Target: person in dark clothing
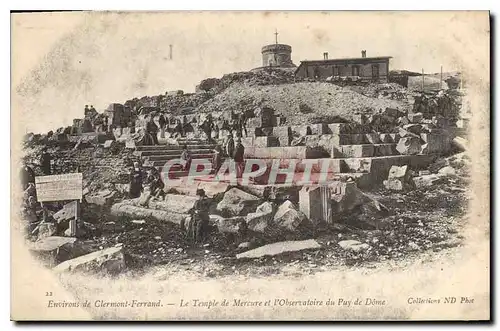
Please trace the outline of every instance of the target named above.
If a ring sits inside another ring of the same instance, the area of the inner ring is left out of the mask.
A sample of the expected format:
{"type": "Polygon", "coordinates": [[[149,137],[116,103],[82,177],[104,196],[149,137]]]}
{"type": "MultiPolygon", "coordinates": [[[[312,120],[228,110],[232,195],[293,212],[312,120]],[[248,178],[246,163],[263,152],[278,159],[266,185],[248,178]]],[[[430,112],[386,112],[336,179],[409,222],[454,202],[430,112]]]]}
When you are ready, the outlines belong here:
{"type": "Polygon", "coordinates": [[[241,178],[242,174],[243,174],[244,164],[244,147],[241,142],[241,138],[237,138],[237,143],[235,148],[234,155],[233,159],[236,164],[237,178],[241,178]]]}
{"type": "Polygon", "coordinates": [[[130,181],[129,194],[129,198],[136,198],[140,197],[141,193],[143,190],[143,174],[138,162],[134,162],[134,166],[129,175],[130,181]]]}
{"type": "Polygon", "coordinates": [[[165,192],[163,190],[164,186],[165,186],[161,178],[159,171],[155,168],[153,167],[148,178],[149,182],[150,193],[152,197],[157,198],[163,197],[165,196],[165,192]]]}
{"type": "Polygon", "coordinates": [[[201,127],[207,138],[210,143],[212,140],[211,134],[212,132],[213,126],[213,122],[211,118],[211,116],[207,116],[207,119],[202,123],[201,127]]]}
{"type": "Polygon", "coordinates": [[[51,161],[52,159],[50,154],[48,153],[46,148],[45,147],[42,151],[42,153],[40,163],[42,171],[44,175],[51,175],[51,161]]]}
{"type": "Polygon", "coordinates": [[[230,157],[231,158],[233,157],[234,151],[235,146],[232,134],[228,134],[228,136],[225,145],[225,150],[226,156],[230,157]]]}
{"type": "Polygon", "coordinates": [[[238,125],[240,134],[241,136],[243,132],[245,133],[245,137],[249,136],[248,135],[246,125],[247,120],[246,116],[244,112],[242,112],[239,117],[239,121],[238,125]]]}
{"type": "Polygon", "coordinates": [[[181,160],[185,161],[185,164],[183,170],[185,171],[189,171],[191,165],[192,157],[191,153],[190,152],[187,147],[187,145],[183,145],[183,149],[181,155],[181,160]]]}
{"type": "Polygon", "coordinates": [[[24,190],[28,187],[29,183],[35,183],[35,175],[34,171],[30,166],[26,165],[24,165],[21,170],[21,177],[22,189],[24,190]]]}
{"type": "Polygon", "coordinates": [[[84,116],[88,116],[86,115],[88,114],[90,110],[88,106],[89,105],[85,105],[84,112],[84,116]]]}
{"type": "Polygon", "coordinates": [[[214,172],[214,174],[217,174],[222,164],[222,151],[220,147],[221,146],[216,146],[214,150],[214,154],[212,160],[212,168],[214,172]]]}
{"type": "Polygon", "coordinates": [[[154,145],[159,145],[157,135],[158,131],[158,127],[154,121],[154,119],[152,115],[150,117],[150,121],[147,122],[146,129],[147,133],[151,136],[152,144],[154,145]]]}
{"type": "Polygon", "coordinates": [[[167,122],[162,112],[159,117],[160,135],[161,138],[165,138],[165,130],[167,123],[167,122]]]}
{"type": "Polygon", "coordinates": [[[176,119],[176,124],[175,129],[174,129],[176,133],[178,133],[182,138],[184,135],[184,131],[183,126],[180,120],[178,119],[176,119]]]}
{"type": "Polygon", "coordinates": [[[191,217],[191,221],[188,226],[187,232],[189,237],[194,243],[198,243],[203,242],[207,239],[209,230],[209,215],[210,199],[208,199],[203,189],[197,189],[196,194],[198,198],[193,207],[190,211],[191,217]]]}
{"type": "Polygon", "coordinates": [[[97,112],[95,108],[94,108],[92,104],[90,107],[90,112],[93,114],[97,112]]]}

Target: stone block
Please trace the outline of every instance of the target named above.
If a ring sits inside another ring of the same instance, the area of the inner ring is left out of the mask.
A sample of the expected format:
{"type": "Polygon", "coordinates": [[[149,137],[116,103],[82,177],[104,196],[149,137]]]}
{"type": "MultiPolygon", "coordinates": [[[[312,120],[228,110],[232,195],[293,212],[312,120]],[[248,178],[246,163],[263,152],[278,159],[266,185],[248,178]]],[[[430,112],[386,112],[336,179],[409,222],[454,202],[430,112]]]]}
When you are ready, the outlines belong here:
{"type": "Polygon", "coordinates": [[[130,149],[135,149],[136,147],[136,145],[134,139],[127,139],[125,142],[125,148],[130,149]]]}
{"type": "Polygon", "coordinates": [[[166,194],[164,200],[150,200],[148,204],[149,208],[154,209],[168,211],[181,214],[188,214],[189,212],[194,206],[198,198],[194,196],[188,196],[177,194],[166,194]]]}
{"type": "Polygon", "coordinates": [[[116,191],[107,190],[103,190],[92,194],[85,195],[85,199],[87,203],[95,204],[101,206],[108,206],[112,204],[116,191]]]}
{"type": "Polygon", "coordinates": [[[312,187],[304,186],[299,192],[299,209],[305,216],[311,220],[316,221],[323,221],[328,222],[329,220],[325,219],[324,210],[329,207],[329,202],[328,200],[325,206],[326,199],[325,201],[322,197],[322,190],[320,186],[312,187]]]}
{"type": "Polygon", "coordinates": [[[301,136],[311,135],[311,129],[306,125],[302,125],[300,126],[291,126],[290,129],[292,133],[292,135],[295,134],[301,136]]]}
{"type": "Polygon", "coordinates": [[[217,229],[221,233],[225,233],[244,234],[247,228],[247,226],[245,221],[245,217],[240,216],[228,218],[224,218],[220,216],[216,215],[210,215],[210,221],[217,229]]]}
{"type": "Polygon", "coordinates": [[[372,144],[377,144],[381,142],[380,139],[380,135],[377,133],[367,133],[366,135],[365,133],[365,138],[367,142],[367,143],[372,144]]]}
{"type": "Polygon", "coordinates": [[[419,154],[421,151],[422,147],[420,141],[420,139],[415,137],[405,137],[400,139],[396,147],[396,149],[400,154],[407,155],[412,155],[419,154]]]}
{"type": "Polygon", "coordinates": [[[343,240],[338,243],[340,247],[344,249],[344,250],[348,250],[356,252],[360,252],[366,250],[370,247],[368,244],[359,242],[360,241],[352,240],[343,240]]]}
{"type": "Polygon", "coordinates": [[[423,118],[423,114],[421,113],[409,113],[407,116],[408,119],[410,123],[414,123],[414,124],[422,122],[423,118]]]}
{"type": "Polygon", "coordinates": [[[432,154],[434,153],[439,154],[444,154],[450,151],[451,147],[451,137],[447,134],[422,133],[421,132],[420,138],[426,143],[422,147],[422,154],[432,154]]]}
{"type": "Polygon", "coordinates": [[[374,146],[372,145],[344,145],[342,146],[341,147],[341,152],[344,157],[350,157],[354,158],[365,157],[370,157],[374,155],[374,146]]]}
{"type": "Polygon", "coordinates": [[[126,267],[124,255],[122,247],[112,247],[87,254],[64,262],[63,262],[52,269],[55,273],[66,272],[74,272],[95,273],[102,272],[106,274],[112,274],[116,275],[125,270],[126,267]]]}
{"type": "Polygon", "coordinates": [[[237,259],[246,258],[259,258],[265,256],[273,256],[289,252],[299,251],[306,250],[317,249],[321,248],[321,245],[313,239],[307,239],[309,240],[295,241],[289,241],[279,242],[262,246],[258,248],[244,252],[236,255],[237,259]]]}
{"type": "Polygon", "coordinates": [[[287,231],[295,233],[304,233],[310,231],[312,227],[312,223],[307,218],[301,211],[297,210],[291,201],[287,200],[279,207],[274,216],[274,223],[279,227],[287,231]]]}
{"type": "Polygon", "coordinates": [[[71,256],[71,252],[76,241],[76,238],[68,237],[50,236],[29,244],[28,248],[31,253],[45,265],[51,267],[55,266],[57,264],[66,260],[68,256],[71,256]]]}
{"type": "Polygon", "coordinates": [[[260,129],[261,135],[259,136],[272,136],[273,134],[273,127],[265,127],[260,129]]]}
{"type": "Polygon", "coordinates": [[[371,172],[372,164],[372,160],[369,158],[347,158],[349,159],[344,159],[340,160],[340,169],[342,173],[348,173],[352,172],[355,173],[367,173],[371,172]]]}
{"type": "Polygon", "coordinates": [[[290,127],[286,126],[276,126],[278,127],[274,127],[273,134],[273,136],[278,137],[278,138],[285,137],[287,138],[291,136],[291,131],[290,127]]]}
{"type": "Polygon", "coordinates": [[[281,147],[285,147],[290,146],[291,141],[291,137],[289,136],[280,136],[279,138],[278,136],[279,146],[281,147]]]}
{"type": "Polygon", "coordinates": [[[248,214],[251,211],[258,205],[259,198],[251,194],[245,192],[237,188],[233,188],[226,192],[225,193],[223,198],[217,205],[217,209],[222,215],[233,216],[239,216],[248,214]]]}
{"type": "Polygon", "coordinates": [[[342,134],[351,133],[350,130],[349,124],[345,123],[333,123],[331,124],[327,124],[328,129],[330,134],[342,134]]]}
{"type": "Polygon", "coordinates": [[[380,137],[380,142],[383,143],[393,143],[394,141],[393,136],[392,138],[391,134],[385,133],[381,133],[379,137],[380,137]]]}
{"type": "Polygon", "coordinates": [[[309,127],[312,135],[319,135],[328,134],[329,132],[328,126],[326,124],[320,123],[318,124],[310,124],[309,127]]]}
{"type": "Polygon", "coordinates": [[[374,147],[374,156],[385,156],[394,155],[398,154],[398,153],[396,149],[396,144],[375,144],[374,147]]]}

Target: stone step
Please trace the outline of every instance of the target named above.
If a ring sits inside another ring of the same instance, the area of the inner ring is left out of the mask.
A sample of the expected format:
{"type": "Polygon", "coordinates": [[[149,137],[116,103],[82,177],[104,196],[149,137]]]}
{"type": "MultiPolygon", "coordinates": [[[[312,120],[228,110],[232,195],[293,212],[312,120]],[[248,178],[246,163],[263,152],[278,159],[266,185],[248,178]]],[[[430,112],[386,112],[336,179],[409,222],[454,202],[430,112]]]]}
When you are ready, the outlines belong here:
{"type": "MultiPolygon", "coordinates": [[[[180,158],[180,155],[160,155],[158,156],[150,156],[146,157],[146,160],[155,163],[151,166],[157,166],[164,165],[167,161],[180,158]]],[[[213,154],[211,153],[205,153],[201,154],[192,154],[192,159],[206,159],[210,161],[211,161],[213,154]]]]}
{"type": "MultiPolygon", "coordinates": [[[[133,154],[136,156],[142,157],[161,156],[179,156],[182,154],[182,150],[150,150],[148,151],[135,151],[133,154]]],[[[203,149],[192,149],[188,150],[190,151],[192,155],[203,154],[211,154],[214,150],[209,148],[205,148],[203,149]]]]}
{"type": "Polygon", "coordinates": [[[385,144],[367,144],[345,145],[340,146],[332,149],[332,156],[336,158],[350,158],[369,157],[382,156],[399,155],[399,153],[396,149],[397,143],[387,143],[385,144]]]}
{"type": "MultiPolygon", "coordinates": [[[[182,151],[183,147],[182,143],[179,145],[166,145],[144,146],[138,146],[136,147],[136,151],[154,151],[173,150],[178,150],[182,151]]],[[[215,148],[216,144],[208,144],[202,143],[204,144],[187,144],[187,148],[190,150],[195,149],[211,149],[215,148]]]]}
{"type": "Polygon", "coordinates": [[[437,154],[419,154],[417,155],[400,155],[382,156],[372,157],[354,158],[334,159],[339,161],[340,173],[371,173],[378,179],[386,179],[391,166],[396,165],[398,166],[407,165],[414,169],[421,169],[425,168],[433,162],[437,158],[437,154]]]}

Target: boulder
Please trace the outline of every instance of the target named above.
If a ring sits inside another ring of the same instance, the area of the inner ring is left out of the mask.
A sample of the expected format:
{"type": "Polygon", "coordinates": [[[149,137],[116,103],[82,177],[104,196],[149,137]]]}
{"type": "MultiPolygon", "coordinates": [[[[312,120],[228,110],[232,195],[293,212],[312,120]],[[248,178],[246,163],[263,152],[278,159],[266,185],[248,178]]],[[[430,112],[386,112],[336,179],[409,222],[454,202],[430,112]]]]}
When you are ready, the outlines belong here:
{"type": "Polygon", "coordinates": [[[452,167],[450,166],[446,166],[442,168],[438,171],[438,174],[445,176],[452,176],[456,174],[456,170],[452,167]]]}
{"type": "Polygon", "coordinates": [[[248,214],[251,211],[257,206],[259,202],[259,198],[251,194],[245,192],[237,188],[233,188],[225,192],[223,199],[219,202],[217,206],[217,210],[223,215],[228,216],[239,216],[248,214]]]}
{"type": "Polygon", "coordinates": [[[414,188],[414,184],[411,177],[412,173],[408,166],[404,165],[405,166],[392,166],[389,173],[387,180],[384,180],[383,183],[386,188],[390,190],[400,191],[402,190],[414,188]]]}
{"type": "Polygon", "coordinates": [[[159,210],[140,207],[130,204],[130,202],[125,201],[113,205],[110,211],[112,216],[124,216],[136,219],[143,219],[152,218],[159,221],[163,221],[172,223],[180,225],[182,221],[188,214],[181,214],[164,210],[159,210]]]}
{"type": "Polygon", "coordinates": [[[247,225],[245,221],[245,217],[240,216],[228,218],[224,218],[218,215],[210,215],[210,221],[213,225],[217,227],[218,231],[222,233],[229,233],[244,234],[247,228],[247,225]]]}
{"type": "Polygon", "coordinates": [[[420,139],[416,137],[403,137],[405,138],[401,138],[397,144],[396,149],[400,154],[407,155],[412,155],[419,154],[421,150],[421,146],[420,139]]]}
{"type": "Polygon", "coordinates": [[[256,208],[256,212],[259,213],[272,213],[274,209],[274,205],[270,202],[267,202],[267,201],[263,203],[256,208]]]}
{"type": "Polygon", "coordinates": [[[187,214],[194,206],[198,198],[193,196],[188,196],[176,194],[166,194],[164,200],[150,200],[148,204],[149,208],[168,211],[181,214],[187,214]]]}
{"type": "Polygon", "coordinates": [[[85,198],[86,202],[91,204],[95,204],[101,206],[108,206],[112,204],[116,191],[114,191],[106,189],[95,193],[86,195],[85,198]]]}
{"type": "Polygon", "coordinates": [[[297,210],[291,201],[287,200],[279,207],[274,216],[274,222],[278,227],[291,232],[307,232],[312,226],[311,222],[301,211],[297,210]]]}
{"type": "Polygon", "coordinates": [[[343,240],[345,241],[341,241],[338,243],[340,247],[341,247],[345,250],[349,250],[351,251],[358,252],[366,250],[370,248],[370,246],[368,244],[359,242],[360,241],[352,240],[343,240]]]}
{"type": "Polygon", "coordinates": [[[452,146],[453,146],[459,150],[462,151],[466,151],[468,148],[468,143],[467,139],[460,137],[455,137],[452,141],[452,146]]]}
{"type": "Polygon", "coordinates": [[[431,174],[429,175],[425,175],[414,177],[413,180],[417,188],[422,188],[429,187],[436,184],[440,183],[442,181],[443,177],[435,174],[431,174]]]}
{"type": "Polygon", "coordinates": [[[115,275],[125,270],[126,267],[124,255],[122,247],[113,247],[93,252],[61,263],[52,269],[57,273],[64,272],[74,272],[95,273],[102,272],[115,275]]]}
{"type": "Polygon", "coordinates": [[[313,239],[297,241],[289,241],[279,242],[267,245],[251,250],[241,253],[236,255],[237,259],[246,258],[259,258],[265,256],[272,256],[277,255],[288,252],[300,251],[304,250],[317,249],[321,248],[321,246],[317,241],[313,239]]]}
{"type": "Polygon", "coordinates": [[[74,244],[77,239],[75,238],[55,236],[50,236],[29,244],[28,248],[30,252],[46,266],[52,267],[61,262],[65,261],[70,254],[74,244]]]}
{"type": "Polygon", "coordinates": [[[38,230],[38,240],[53,236],[56,232],[57,231],[57,227],[56,224],[46,222],[48,223],[43,223],[39,225],[38,230]]]}

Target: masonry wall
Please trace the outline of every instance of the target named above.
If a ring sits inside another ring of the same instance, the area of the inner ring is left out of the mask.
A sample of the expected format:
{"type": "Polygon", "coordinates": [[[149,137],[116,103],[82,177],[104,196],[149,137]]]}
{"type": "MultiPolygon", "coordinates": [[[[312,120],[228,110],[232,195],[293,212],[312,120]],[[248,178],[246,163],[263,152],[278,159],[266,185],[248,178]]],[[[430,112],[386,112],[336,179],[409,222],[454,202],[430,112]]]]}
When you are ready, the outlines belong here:
{"type": "Polygon", "coordinates": [[[346,63],[330,64],[302,64],[299,68],[296,74],[297,76],[305,78],[314,78],[318,75],[317,79],[325,79],[331,76],[340,76],[342,77],[355,76],[356,72],[353,72],[353,67],[359,67],[359,76],[364,80],[372,81],[372,70],[373,65],[378,65],[379,71],[379,82],[388,82],[388,61],[384,61],[382,62],[371,62],[362,64],[358,63],[352,63],[344,64],[346,63]]]}

